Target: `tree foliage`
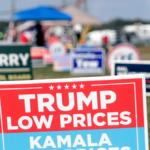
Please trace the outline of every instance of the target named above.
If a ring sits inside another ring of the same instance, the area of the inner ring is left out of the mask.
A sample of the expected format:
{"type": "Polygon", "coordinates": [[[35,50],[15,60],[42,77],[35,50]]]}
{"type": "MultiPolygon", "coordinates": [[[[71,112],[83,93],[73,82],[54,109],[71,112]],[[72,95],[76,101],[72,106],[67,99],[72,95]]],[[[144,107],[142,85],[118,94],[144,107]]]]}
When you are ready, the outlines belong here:
{"type": "Polygon", "coordinates": [[[8,27],[9,22],[7,21],[0,21],[0,32],[5,32],[8,27]]]}
{"type": "Polygon", "coordinates": [[[115,19],[107,23],[102,24],[102,25],[103,26],[99,27],[94,26],[96,27],[93,26],[91,30],[95,30],[106,29],[115,29],[120,28],[126,25],[131,25],[137,22],[142,22],[140,23],[146,24],[150,23],[150,21],[146,21],[136,20],[125,20],[118,18],[119,19],[115,19]]]}

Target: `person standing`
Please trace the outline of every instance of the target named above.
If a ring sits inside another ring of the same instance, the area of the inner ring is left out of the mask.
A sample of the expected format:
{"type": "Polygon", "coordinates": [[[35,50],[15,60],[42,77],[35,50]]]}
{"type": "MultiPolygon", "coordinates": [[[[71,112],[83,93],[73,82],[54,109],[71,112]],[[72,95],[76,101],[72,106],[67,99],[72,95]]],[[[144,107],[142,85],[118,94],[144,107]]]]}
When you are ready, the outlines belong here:
{"type": "Polygon", "coordinates": [[[105,50],[107,54],[108,51],[108,39],[107,35],[104,35],[102,38],[103,47],[105,50]]]}
{"type": "Polygon", "coordinates": [[[38,22],[35,27],[35,45],[38,46],[44,46],[44,37],[43,33],[42,28],[39,22],[38,22]]]}

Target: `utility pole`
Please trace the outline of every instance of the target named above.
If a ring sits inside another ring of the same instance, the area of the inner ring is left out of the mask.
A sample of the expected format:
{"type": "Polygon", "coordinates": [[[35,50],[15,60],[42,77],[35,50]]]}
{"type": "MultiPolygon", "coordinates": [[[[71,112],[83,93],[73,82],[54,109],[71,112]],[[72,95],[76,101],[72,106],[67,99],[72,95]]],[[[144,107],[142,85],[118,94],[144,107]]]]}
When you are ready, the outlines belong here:
{"type": "Polygon", "coordinates": [[[87,12],[87,4],[86,0],[76,0],[76,7],[80,9],[80,8],[83,3],[84,9],[84,11],[87,12]]]}
{"type": "Polygon", "coordinates": [[[62,5],[63,7],[67,6],[67,0],[62,0],[62,5]]]}
{"type": "Polygon", "coordinates": [[[13,15],[15,13],[16,9],[16,1],[15,0],[11,0],[11,15],[13,15]]]}

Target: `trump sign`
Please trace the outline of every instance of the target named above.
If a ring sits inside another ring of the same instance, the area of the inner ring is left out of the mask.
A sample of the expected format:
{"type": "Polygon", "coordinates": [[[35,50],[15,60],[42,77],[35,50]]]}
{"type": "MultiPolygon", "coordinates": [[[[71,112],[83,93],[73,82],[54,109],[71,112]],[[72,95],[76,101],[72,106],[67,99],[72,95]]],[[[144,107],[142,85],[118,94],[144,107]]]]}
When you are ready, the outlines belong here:
{"type": "Polygon", "coordinates": [[[12,82],[0,82],[0,102],[1,132],[2,140],[0,144],[2,150],[35,150],[42,149],[47,150],[51,149],[64,150],[134,150],[148,150],[148,141],[147,120],[145,88],[145,80],[144,75],[136,75],[132,76],[106,77],[80,78],[66,79],[30,81],[12,82]]]}

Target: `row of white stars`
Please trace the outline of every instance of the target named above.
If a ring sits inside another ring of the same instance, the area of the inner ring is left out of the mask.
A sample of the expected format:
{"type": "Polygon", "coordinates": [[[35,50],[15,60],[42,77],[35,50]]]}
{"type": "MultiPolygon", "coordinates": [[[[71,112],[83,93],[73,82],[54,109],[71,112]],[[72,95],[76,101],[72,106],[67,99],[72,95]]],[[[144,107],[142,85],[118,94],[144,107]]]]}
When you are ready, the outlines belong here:
{"type": "MultiPolygon", "coordinates": [[[[77,87],[77,85],[73,84],[72,87],[72,89],[76,89],[77,87]]],[[[58,90],[61,90],[62,86],[58,85],[59,86],[56,86],[58,90]]],[[[80,86],[80,89],[84,88],[85,85],[82,84],[78,86],[80,86]]],[[[49,88],[51,89],[49,90],[54,90],[54,86],[51,85],[49,88]]],[[[69,89],[69,86],[67,84],[63,87],[65,87],[65,89],[69,89]]]]}

